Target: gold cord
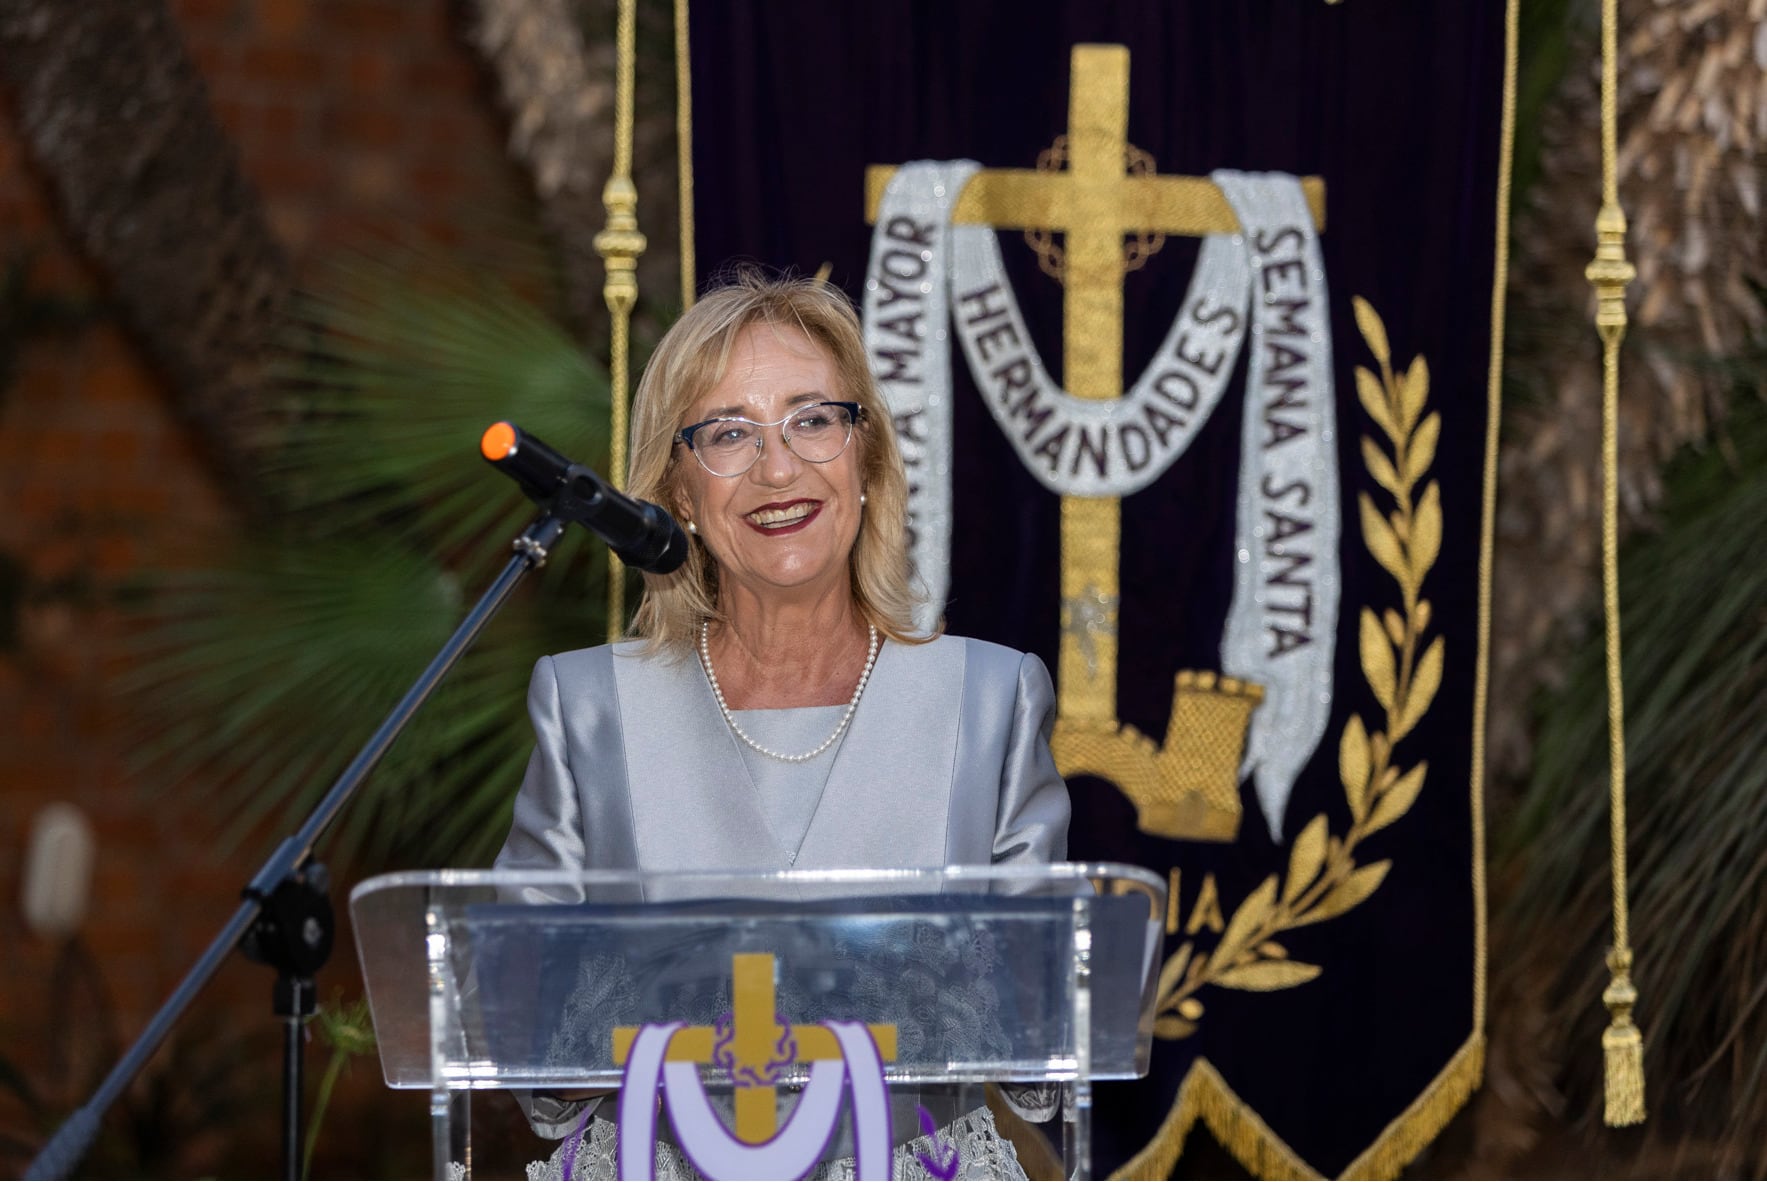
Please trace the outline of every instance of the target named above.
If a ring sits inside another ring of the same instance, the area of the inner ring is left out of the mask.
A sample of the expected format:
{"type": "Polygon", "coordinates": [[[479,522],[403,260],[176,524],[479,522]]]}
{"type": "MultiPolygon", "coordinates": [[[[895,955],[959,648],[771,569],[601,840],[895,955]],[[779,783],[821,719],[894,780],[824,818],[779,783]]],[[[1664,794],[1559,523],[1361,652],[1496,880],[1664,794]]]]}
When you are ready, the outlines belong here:
{"type": "Polygon", "coordinates": [[[677,122],[681,290],[681,304],[683,311],[692,307],[696,292],[696,262],[694,245],[691,76],[688,13],[688,0],[675,0],[676,40],[677,122]]]}
{"type": "Polygon", "coordinates": [[[1605,1087],[1604,1119],[1610,1127],[1641,1123],[1645,1118],[1642,1036],[1631,1015],[1638,996],[1630,978],[1632,955],[1629,937],[1626,858],[1625,761],[1618,569],[1618,469],[1617,434],[1619,350],[1626,328],[1625,289],[1636,273],[1625,257],[1626,220],[1617,193],[1617,0],[1602,0],[1602,124],[1603,202],[1596,221],[1597,251],[1585,274],[1597,293],[1596,323],[1603,345],[1602,462],[1602,564],[1609,733],[1610,793],[1610,843],[1613,927],[1613,945],[1607,957],[1611,980],[1602,996],[1612,1019],[1603,1036],[1605,1087]]]}
{"type": "Polygon", "coordinates": [[[1505,78],[1501,107],[1501,141],[1494,229],[1495,250],[1491,294],[1491,330],[1486,397],[1487,416],[1482,470],[1477,631],[1471,771],[1471,831],[1473,846],[1472,881],[1475,919],[1474,955],[1473,1040],[1478,1043],[1481,1078],[1486,1021],[1488,980],[1488,909],[1486,869],[1487,836],[1484,806],[1487,783],[1487,750],[1493,573],[1498,472],[1502,413],[1502,380],[1509,268],[1510,212],[1514,171],[1514,145],[1517,110],[1516,75],[1519,41],[1519,0],[1508,0],[1505,22],[1505,78]]]}
{"type": "MultiPolygon", "coordinates": [[[[619,0],[616,39],[615,153],[612,171],[604,189],[603,200],[608,216],[606,228],[596,235],[594,246],[605,262],[604,297],[611,315],[609,476],[615,488],[625,487],[627,459],[629,364],[629,321],[637,296],[636,261],[646,248],[646,240],[637,227],[635,187],[631,177],[635,59],[635,0],[619,0]]],[[[625,619],[625,575],[623,563],[610,551],[608,558],[608,638],[611,643],[623,634],[625,619]]]]}

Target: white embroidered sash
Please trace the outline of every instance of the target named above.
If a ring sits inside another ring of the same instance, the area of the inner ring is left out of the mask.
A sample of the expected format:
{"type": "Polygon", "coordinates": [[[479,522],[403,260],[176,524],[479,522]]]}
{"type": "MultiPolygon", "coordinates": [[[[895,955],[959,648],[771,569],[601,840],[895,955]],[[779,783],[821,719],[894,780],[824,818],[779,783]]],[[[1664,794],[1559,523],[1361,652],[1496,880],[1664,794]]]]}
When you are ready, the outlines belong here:
{"type": "Polygon", "coordinates": [[[1250,723],[1245,762],[1273,837],[1280,837],[1282,814],[1296,777],[1317,748],[1329,718],[1339,597],[1340,504],[1328,292],[1310,211],[1297,179],[1286,174],[1213,174],[1240,221],[1240,233],[1205,237],[1185,299],[1153,360],[1120,400],[1081,400],[1057,386],[1036,352],[1003,266],[997,235],[988,225],[952,225],[951,210],[978,165],[972,161],[911,163],[898,169],[880,205],[862,308],[867,352],[899,434],[910,481],[911,559],[930,596],[920,626],[931,627],[948,596],[952,512],[952,333],[991,414],[1033,477],[1060,496],[1122,498],[1149,486],[1185,453],[1221,400],[1249,335],[1234,561],[1235,587],[1221,649],[1222,672],[1265,686],[1265,699],[1250,723]]]}

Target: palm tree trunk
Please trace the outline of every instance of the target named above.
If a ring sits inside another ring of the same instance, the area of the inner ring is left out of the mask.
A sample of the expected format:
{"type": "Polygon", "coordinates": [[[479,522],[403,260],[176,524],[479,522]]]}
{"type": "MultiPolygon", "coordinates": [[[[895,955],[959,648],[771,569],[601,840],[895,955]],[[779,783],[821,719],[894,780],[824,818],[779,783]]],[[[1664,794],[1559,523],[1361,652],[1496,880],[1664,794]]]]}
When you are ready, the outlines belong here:
{"type": "Polygon", "coordinates": [[[267,347],[291,288],[290,265],[267,223],[258,195],[243,174],[234,147],[219,125],[165,0],[0,0],[0,74],[12,93],[22,134],[53,190],[70,236],[108,278],[117,308],[168,377],[178,410],[200,431],[223,471],[241,484],[255,454],[270,443],[261,394],[267,347]]]}
{"type": "MultiPolygon", "coordinates": [[[[510,153],[532,176],[541,221],[555,249],[572,329],[581,338],[596,338],[609,318],[603,299],[603,261],[593,245],[596,234],[608,223],[601,192],[614,166],[615,1],[611,0],[470,0],[467,34],[491,70],[510,123],[510,153]]],[[[649,242],[638,262],[640,299],[671,307],[677,298],[679,265],[675,144],[673,16],[667,3],[639,4],[632,174],[638,190],[640,228],[649,242]]]]}
{"type": "Polygon", "coordinates": [[[469,35],[491,68],[510,119],[510,152],[532,175],[542,223],[554,246],[573,329],[580,334],[602,319],[601,260],[592,242],[605,220],[600,194],[613,159],[613,52],[607,42],[590,45],[568,0],[473,0],[469,35]]]}

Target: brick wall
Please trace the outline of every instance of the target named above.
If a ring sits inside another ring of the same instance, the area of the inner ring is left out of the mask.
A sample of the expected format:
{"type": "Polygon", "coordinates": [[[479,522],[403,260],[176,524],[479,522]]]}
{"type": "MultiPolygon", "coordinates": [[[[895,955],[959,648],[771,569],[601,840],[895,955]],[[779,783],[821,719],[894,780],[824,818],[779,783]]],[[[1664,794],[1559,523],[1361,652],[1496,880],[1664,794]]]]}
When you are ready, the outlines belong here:
{"type": "MultiPolygon", "coordinates": [[[[102,310],[103,278],[76,255],[19,137],[9,97],[0,93],[0,264],[30,257],[29,291],[94,304],[89,323],[18,342],[15,372],[0,392],[0,572],[9,557],[23,566],[23,596],[16,643],[0,649],[0,1056],[17,1064],[54,1101],[80,1100],[116,1056],[96,1015],[112,1007],[115,1038],[131,1040],[235,905],[239,886],[268,851],[268,842],[223,858],[201,841],[202,827],[172,800],[149,800],[130,778],[114,681],[126,665],[126,619],[111,596],[135,574],[200,561],[209,546],[239,527],[193,435],[172,415],[168,389],[134,342],[102,310]],[[77,956],[27,933],[18,906],[27,828],[42,807],[58,799],[76,803],[95,823],[100,866],[80,947],[90,952],[108,1008],[87,997],[77,956]]],[[[414,231],[443,242],[470,242],[490,220],[523,210],[523,181],[507,162],[491,90],[460,34],[460,11],[447,0],[171,0],[191,54],[208,83],[212,103],[298,272],[307,271],[342,243],[414,231]]],[[[205,1055],[243,1054],[237,1092],[274,1094],[277,1035],[268,1018],[269,973],[234,958],[179,1033],[181,1041],[211,1043],[205,1055]]],[[[271,1169],[271,1158],[236,1160],[274,1146],[275,1119],[268,1110],[250,1112],[245,1151],[226,1129],[184,1139],[160,1167],[174,1173],[271,1169]]],[[[17,1100],[0,1088],[0,1134],[31,1127],[17,1100]]],[[[353,950],[341,945],[321,987],[348,981],[353,950]]],[[[365,1063],[351,1088],[367,1095],[378,1089],[378,1071],[365,1063]]],[[[350,1161],[371,1171],[377,1153],[360,1145],[350,1161]]]]}
{"type": "Polygon", "coordinates": [[[501,149],[502,132],[475,56],[462,43],[457,5],[445,0],[174,0],[192,57],[210,85],[214,109],[240,149],[247,173],[259,186],[277,234],[297,258],[365,229],[416,228],[442,241],[453,241],[489,211],[510,206],[519,184],[501,149]]]}

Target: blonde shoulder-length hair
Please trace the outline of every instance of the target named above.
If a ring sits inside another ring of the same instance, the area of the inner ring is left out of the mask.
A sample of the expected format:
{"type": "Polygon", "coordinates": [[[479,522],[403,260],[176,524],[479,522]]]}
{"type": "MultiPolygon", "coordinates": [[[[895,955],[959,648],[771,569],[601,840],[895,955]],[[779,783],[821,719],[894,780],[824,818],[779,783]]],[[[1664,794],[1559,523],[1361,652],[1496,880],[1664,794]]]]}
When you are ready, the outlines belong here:
{"type": "MultiPolygon", "coordinates": [[[[681,484],[684,466],[694,463],[676,437],[688,408],[724,377],[736,338],[751,325],[789,326],[801,331],[833,360],[841,390],[837,397],[863,407],[852,444],[857,450],[866,502],[857,539],[849,558],[854,604],[862,618],[892,640],[921,644],[933,635],[917,632],[913,617],[922,597],[914,590],[907,553],[907,482],[891,417],[871,375],[856,314],[845,294],[833,285],[798,277],[772,277],[755,270],[742,270],[699,299],[665,334],[653,353],[639,383],[632,407],[629,493],[679,513],[686,500],[681,484]]],[[[631,635],[650,640],[650,650],[683,650],[695,644],[703,620],[720,620],[717,563],[696,535],[684,566],[669,575],[644,574],[645,587],[631,635]]]]}

